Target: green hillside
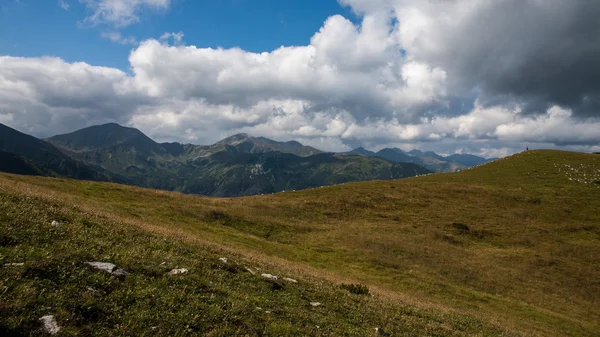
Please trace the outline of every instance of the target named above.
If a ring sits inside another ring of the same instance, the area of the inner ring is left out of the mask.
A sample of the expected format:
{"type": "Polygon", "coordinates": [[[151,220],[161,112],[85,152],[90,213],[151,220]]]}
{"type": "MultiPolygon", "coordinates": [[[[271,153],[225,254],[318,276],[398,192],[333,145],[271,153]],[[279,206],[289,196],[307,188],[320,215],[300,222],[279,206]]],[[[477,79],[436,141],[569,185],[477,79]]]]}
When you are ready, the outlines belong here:
{"type": "MultiPolygon", "coordinates": [[[[163,238],[179,237],[191,256],[207,254],[206,247],[217,246],[239,255],[240,260],[271,264],[277,274],[294,271],[311,282],[300,282],[309,289],[322,289],[319,295],[342,300],[323,314],[337,324],[333,331],[293,330],[302,324],[295,320],[283,330],[266,330],[265,334],[375,335],[373,328],[390,326],[391,335],[480,335],[595,336],[600,329],[600,214],[600,155],[555,151],[529,151],[464,171],[399,180],[356,183],[279,194],[231,199],[213,199],[113,184],[1,174],[0,185],[3,195],[3,233],[2,262],[40,263],[48,251],[37,253],[36,242],[59,243],[37,235],[46,235],[38,229],[20,235],[14,225],[34,215],[33,223],[46,223],[58,215],[48,213],[67,207],[78,216],[61,220],[85,228],[84,219],[98,216],[103,220],[91,227],[98,231],[107,231],[105,240],[89,234],[77,241],[88,253],[84,259],[105,258],[126,268],[141,264],[138,270],[155,266],[157,261],[148,262],[154,243],[163,238]],[[375,296],[340,295],[340,283],[365,284],[375,296]],[[347,316],[358,311],[368,313],[361,319],[347,316]],[[400,312],[407,309],[420,313],[417,318],[400,312]],[[114,248],[104,242],[121,242],[114,248]],[[139,236],[120,231],[140,231],[139,236]]],[[[30,302],[20,299],[37,282],[13,271],[15,277],[3,298],[19,298],[7,306],[12,310],[30,302]]],[[[19,316],[7,308],[3,325],[9,328],[19,316]]],[[[147,272],[137,272],[131,282],[146,285],[140,278],[147,272]]],[[[253,280],[251,275],[242,273],[240,285],[253,280]]],[[[167,287],[160,275],[152,287],[167,287]]],[[[94,277],[89,269],[77,270],[86,277],[94,277]]],[[[285,314],[302,315],[287,306],[285,314]]],[[[224,287],[227,296],[235,296],[232,289],[224,287]]],[[[84,258],[80,257],[74,264],[80,268],[84,258]]],[[[205,258],[212,262],[221,253],[205,258]]],[[[130,308],[119,301],[120,309],[130,308]]],[[[58,259],[64,264],[74,259],[58,259]]]]}

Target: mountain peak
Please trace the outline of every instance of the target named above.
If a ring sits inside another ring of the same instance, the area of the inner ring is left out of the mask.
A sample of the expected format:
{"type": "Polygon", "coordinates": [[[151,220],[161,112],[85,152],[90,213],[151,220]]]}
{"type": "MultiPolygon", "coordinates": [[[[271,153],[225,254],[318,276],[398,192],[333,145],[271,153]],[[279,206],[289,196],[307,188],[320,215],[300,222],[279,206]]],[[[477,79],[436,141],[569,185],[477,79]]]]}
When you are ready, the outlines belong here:
{"type": "Polygon", "coordinates": [[[85,151],[111,147],[120,144],[129,143],[137,147],[146,147],[156,145],[156,143],[139,130],[134,128],[122,126],[116,123],[109,123],[105,124],[92,126],[70,133],[51,137],[47,139],[50,143],[69,150],[76,151],[85,151]]]}
{"type": "Polygon", "coordinates": [[[248,134],[244,133],[239,133],[226,138],[225,138],[215,144],[218,145],[227,145],[234,146],[247,141],[252,138],[248,134]]]}
{"type": "Polygon", "coordinates": [[[349,152],[348,153],[348,154],[352,154],[366,156],[374,156],[375,154],[374,152],[367,150],[363,147],[361,146],[349,152]]]}

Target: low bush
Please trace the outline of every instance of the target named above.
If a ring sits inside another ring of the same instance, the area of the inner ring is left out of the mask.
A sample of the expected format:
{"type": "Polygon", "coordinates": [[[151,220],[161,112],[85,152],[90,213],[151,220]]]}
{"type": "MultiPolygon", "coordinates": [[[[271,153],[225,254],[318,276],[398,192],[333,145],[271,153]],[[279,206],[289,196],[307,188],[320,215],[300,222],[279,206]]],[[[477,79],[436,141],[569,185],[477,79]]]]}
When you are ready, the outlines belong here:
{"type": "Polygon", "coordinates": [[[367,286],[366,285],[358,284],[342,284],[341,287],[342,288],[348,291],[353,294],[360,295],[365,295],[369,294],[369,290],[367,286]]]}

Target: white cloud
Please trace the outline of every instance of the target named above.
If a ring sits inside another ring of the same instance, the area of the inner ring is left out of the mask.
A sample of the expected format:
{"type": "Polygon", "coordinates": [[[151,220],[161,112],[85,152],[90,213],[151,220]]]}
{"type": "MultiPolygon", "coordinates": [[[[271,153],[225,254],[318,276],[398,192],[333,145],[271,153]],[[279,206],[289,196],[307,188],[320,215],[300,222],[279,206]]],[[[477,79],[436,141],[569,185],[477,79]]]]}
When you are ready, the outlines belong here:
{"type": "Polygon", "coordinates": [[[170,5],[170,0],[78,0],[85,5],[90,13],[84,21],[92,25],[108,24],[117,27],[124,27],[140,21],[140,14],[145,10],[159,11],[168,9],[170,5]]]}
{"type": "Polygon", "coordinates": [[[176,32],[170,32],[172,33],[165,32],[160,36],[160,40],[163,41],[168,40],[171,38],[172,38],[175,45],[179,45],[183,42],[183,38],[184,36],[183,32],[179,32],[175,33],[176,32]]]}
{"type": "MultiPolygon", "coordinates": [[[[513,81],[516,74],[528,80],[518,60],[528,63],[529,48],[538,48],[548,41],[556,42],[555,36],[533,34],[526,23],[507,20],[504,27],[497,17],[489,18],[491,8],[501,10],[498,15],[512,12],[506,7],[487,0],[444,1],[386,0],[341,0],[364,16],[359,26],[338,15],[329,18],[306,46],[282,47],[269,52],[253,53],[238,48],[216,49],[184,45],[182,33],[164,33],[160,38],[142,41],[130,53],[131,76],[117,69],[97,67],[83,63],[69,63],[56,58],[0,58],[0,119],[24,131],[46,136],[106,121],[115,121],[137,127],[160,141],[177,141],[207,144],[240,131],[282,140],[294,139],[325,150],[346,150],[361,145],[375,149],[385,146],[416,147],[448,153],[469,152],[495,156],[512,152],[531,144],[547,147],[564,146],[575,149],[593,149],[600,141],[600,121],[595,117],[584,118],[577,106],[556,103],[559,99],[542,99],[554,90],[544,85],[536,87],[538,94],[532,95],[529,86],[520,93],[495,89],[500,82],[513,81]],[[521,29],[527,43],[515,42],[499,33],[516,34],[513,25],[521,29]],[[541,99],[542,103],[532,115],[531,104],[541,99]],[[493,36],[492,44],[479,40],[493,36]]],[[[170,1],[149,1],[83,0],[91,12],[88,21],[93,24],[107,24],[118,27],[135,22],[144,8],[167,9],[170,1]]],[[[531,20],[546,27],[544,19],[563,6],[556,0],[549,0],[539,7],[510,0],[511,4],[528,11],[531,20]]],[[[138,44],[112,28],[102,36],[113,41],[126,44],[138,44]]],[[[543,70],[560,80],[563,69],[557,71],[555,58],[543,70]]],[[[583,93],[588,91],[578,79],[575,84],[583,93]]],[[[570,58],[577,60],[582,54],[574,50],[570,58]]],[[[565,10],[571,17],[579,11],[565,10]]],[[[588,48],[593,56],[596,45],[588,48]]],[[[567,19],[555,21],[564,25],[567,19]]],[[[572,6],[582,6],[578,0],[572,6]]]]}
{"type": "Polygon", "coordinates": [[[68,2],[65,0],[58,0],[58,3],[59,7],[60,7],[65,10],[68,11],[70,6],[68,2]]]}
{"type": "Polygon", "coordinates": [[[116,31],[110,31],[106,32],[102,32],[100,36],[111,41],[124,45],[136,45],[139,43],[136,38],[132,36],[124,37],[120,32],[116,31]]]}

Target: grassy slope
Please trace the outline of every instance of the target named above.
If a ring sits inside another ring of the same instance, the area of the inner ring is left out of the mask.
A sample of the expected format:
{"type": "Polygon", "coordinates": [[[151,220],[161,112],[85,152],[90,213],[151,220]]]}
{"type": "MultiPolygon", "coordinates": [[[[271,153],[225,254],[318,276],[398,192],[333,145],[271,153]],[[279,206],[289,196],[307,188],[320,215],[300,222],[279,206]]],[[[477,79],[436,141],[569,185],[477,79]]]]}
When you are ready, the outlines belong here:
{"type": "Polygon", "coordinates": [[[413,306],[434,308],[436,312],[461,312],[521,334],[545,335],[594,335],[600,328],[600,272],[597,267],[600,259],[600,156],[556,151],[531,151],[459,173],[434,175],[397,181],[358,183],[277,195],[236,199],[211,199],[109,184],[44,178],[1,175],[0,184],[3,190],[27,190],[36,195],[50,195],[95,213],[106,214],[121,221],[167,233],[185,235],[186,239],[216,242],[259,260],[274,259],[280,268],[301,268],[309,275],[324,276],[333,281],[350,280],[367,284],[388,299],[385,303],[398,303],[399,299],[413,306]]]}

